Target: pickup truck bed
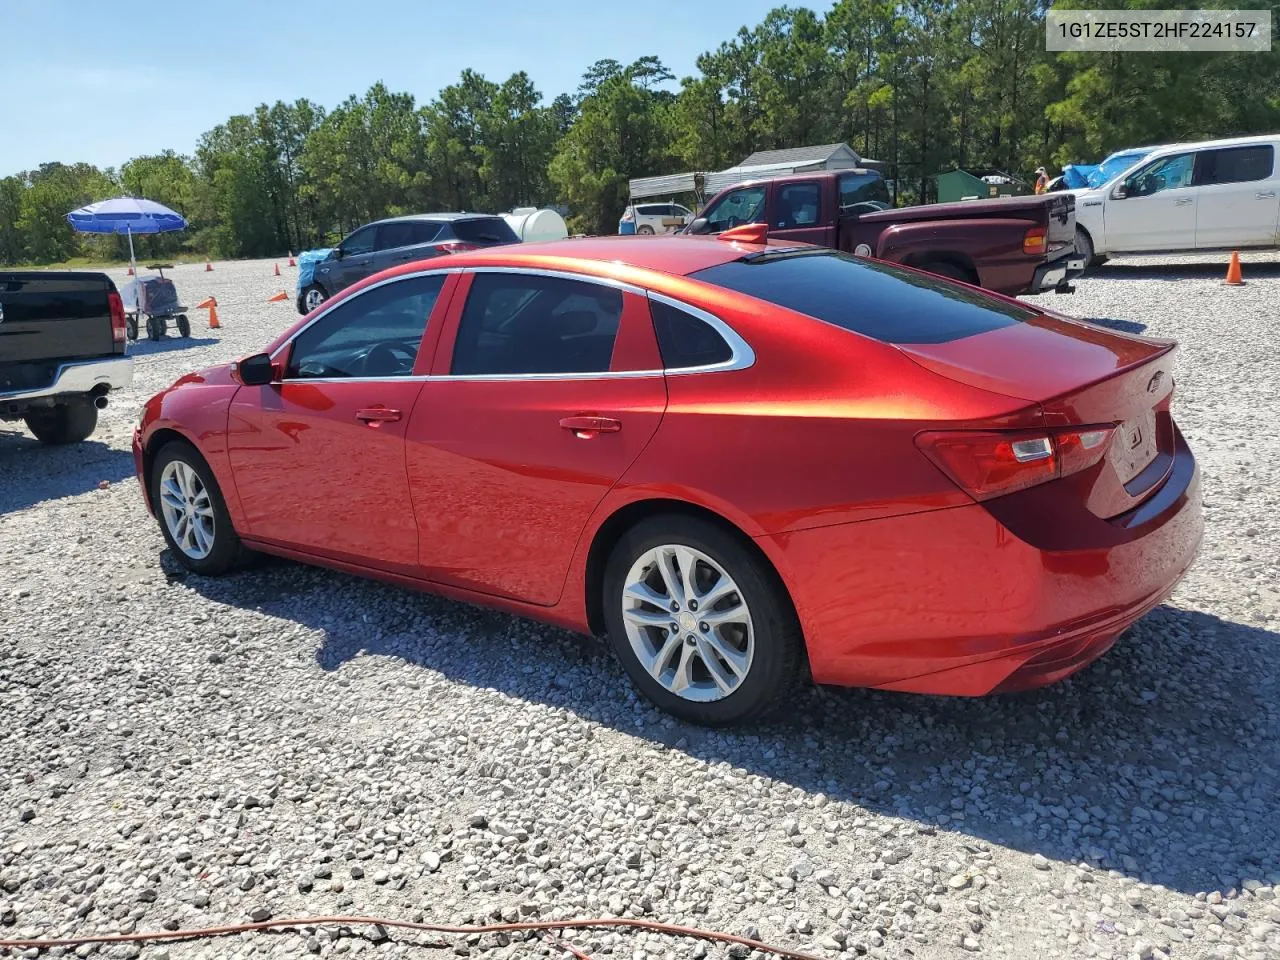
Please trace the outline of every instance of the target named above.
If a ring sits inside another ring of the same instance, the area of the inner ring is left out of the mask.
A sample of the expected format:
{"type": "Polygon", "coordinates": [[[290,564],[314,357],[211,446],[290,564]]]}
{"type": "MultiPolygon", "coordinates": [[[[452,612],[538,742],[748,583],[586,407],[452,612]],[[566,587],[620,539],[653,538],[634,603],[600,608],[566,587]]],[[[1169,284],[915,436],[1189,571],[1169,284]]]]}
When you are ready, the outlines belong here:
{"type": "Polygon", "coordinates": [[[0,420],[24,420],[38,439],[50,443],[76,442],[89,436],[96,426],[97,410],[106,406],[109,391],[127,386],[132,380],[132,360],[125,355],[125,316],[119,295],[112,281],[102,273],[38,271],[14,272],[0,271],[0,420]]]}

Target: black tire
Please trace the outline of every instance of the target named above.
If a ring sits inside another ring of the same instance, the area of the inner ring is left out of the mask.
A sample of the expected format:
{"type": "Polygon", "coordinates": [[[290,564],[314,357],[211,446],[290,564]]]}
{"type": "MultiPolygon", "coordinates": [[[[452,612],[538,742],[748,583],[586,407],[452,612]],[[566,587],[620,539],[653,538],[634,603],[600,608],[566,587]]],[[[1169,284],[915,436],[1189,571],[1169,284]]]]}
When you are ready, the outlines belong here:
{"type": "Polygon", "coordinates": [[[1075,254],[1084,259],[1086,269],[1098,265],[1100,259],[1095,255],[1093,242],[1088,232],[1078,225],[1075,231],[1075,254]]]}
{"type": "Polygon", "coordinates": [[[804,660],[804,644],[799,624],[783,583],[766,561],[731,533],[705,520],[677,515],[661,515],[644,520],[626,532],[616,544],[607,563],[603,583],[605,623],[614,652],[638,689],[660,709],[684,720],[707,726],[723,726],[761,719],[784,702],[801,677],[804,660]],[[736,689],[716,701],[698,702],[683,698],[665,688],[641,664],[628,640],[622,610],[623,590],[632,565],[649,550],[665,544],[691,546],[716,562],[732,579],[750,611],[755,647],[751,663],[736,689]]]}
{"type": "Polygon", "coordinates": [[[251,554],[242,544],[234,528],[224,499],[212,470],[197,449],[185,441],[173,440],[163,446],[154,457],[149,477],[151,502],[165,542],[175,559],[187,569],[200,575],[215,576],[228,572],[244,564],[251,554]],[[208,492],[214,515],[214,544],[209,553],[201,558],[192,558],[176,543],[165,522],[160,496],[160,482],[166,466],[175,461],[183,462],[195,472],[208,492]]]}
{"type": "Polygon", "coordinates": [[[328,294],[320,284],[314,283],[304,289],[300,298],[300,305],[304,314],[310,312],[329,298],[328,294]]]}
{"type": "Polygon", "coordinates": [[[53,445],[78,443],[88,438],[96,428],[98,416],[97,408],[89,401],[53,405],[53,407],[33,408],[28,411],[24,419],[31,432],[43,443],[53,445]]]}
{"type": "Polygon", "coordinates": [[[149,317],[146,322],[146,327],[148,339],[154,342],[159,341],[164,334],[164,321],[158,318],[153,317],[149,317]]]}
{"type": "Polygon", "coordinates": [[[920,265],[920,269],[941,277],[975,285],[978,283],[977,279],[967,270],[951,262],[945,261],[934,261],[920,265]]]}
{"type": "Polygon", "coordinates": [[[138,319],[136,315],[131,315],[126,318],[126,332],[128,340],[137,342],[138,337],[138,319]]]}
{"type": "Polygon", "coordinates": [[[176,317],[175,322],[176,327],[180,335],[185,338],[189,338],[191,334],[191,329],[189,320],[186,314],[181,314],[176,317]]]}

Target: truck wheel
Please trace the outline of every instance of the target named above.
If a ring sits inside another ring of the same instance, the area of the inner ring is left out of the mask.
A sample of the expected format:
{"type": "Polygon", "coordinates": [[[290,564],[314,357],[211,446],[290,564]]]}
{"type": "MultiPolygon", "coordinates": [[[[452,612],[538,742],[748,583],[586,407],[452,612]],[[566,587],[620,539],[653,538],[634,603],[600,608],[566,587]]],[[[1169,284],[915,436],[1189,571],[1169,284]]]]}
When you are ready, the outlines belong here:
{"type": "Polygon", "coordinates": [[[977,285],[979,281],[969,271],[951,262],[945,261],[935,261],[920,265],[921,269],[938,276],[966,283],[977,285]]]}
{"type": "Polygon", "coordinates": [[[97,423],[97,408],[89,401],[53,405],[52,407],[30,409],[25,417],[25,423],[38,440],[46,444],[60,445],[80,442],[92,435],[97,423]]]}
{"type": "Polygon", "coordinates": [[[136,315],[131,315],[126,318],[126,330],[127,338],[131,341],[137,341],[138,337],[138,320],[136,315]]]}
{"type": "Polygon", "coordinates": [[[1098,259],[1095,255],[1093,242],[1087,231],[1077,225],[1075,232],[1075,253],[1085,261],[1086,269],[1097,265],[1098,259]]]}

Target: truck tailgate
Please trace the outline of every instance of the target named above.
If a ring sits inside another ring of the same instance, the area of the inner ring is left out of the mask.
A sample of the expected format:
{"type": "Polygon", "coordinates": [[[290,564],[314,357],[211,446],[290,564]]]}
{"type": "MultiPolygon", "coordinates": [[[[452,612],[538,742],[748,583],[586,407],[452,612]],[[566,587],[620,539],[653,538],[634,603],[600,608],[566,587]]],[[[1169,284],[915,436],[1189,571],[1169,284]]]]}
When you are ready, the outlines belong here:
{"type": "Polygon", "coordinates": [[[108,356],[118,352],[113,340],[108,293],[115,288],[106,275],[95,273],[0,272],[0,365],[52,360],[71,360],[108,356]]]}
{"type": "Polygon", "coordinates": [[[1056,192],[1040,196],[1046,203],[1048,218],[1048,242],[1051,260],[1058,255],[1065,255],[1074,250],[1075,238],[1075,197],[1068,193],[1056,192]]]}

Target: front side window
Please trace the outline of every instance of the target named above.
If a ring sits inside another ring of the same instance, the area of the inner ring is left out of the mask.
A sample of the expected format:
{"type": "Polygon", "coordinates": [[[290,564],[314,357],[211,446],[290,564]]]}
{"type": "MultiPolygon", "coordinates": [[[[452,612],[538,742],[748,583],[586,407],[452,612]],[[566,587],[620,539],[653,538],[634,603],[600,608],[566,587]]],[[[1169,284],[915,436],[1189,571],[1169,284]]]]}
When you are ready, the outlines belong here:
{"type": "Polygon", "coordinates": [[[482,376],[601,373],[609,371],[623,307],[622,292],[613,287],[568,278],[499,272],[475,274],[459,324],[451,370],[454,375],[482,376]]]}
{"type": "Polygon", "coordinates": [[[371,253],[375,248],[376,233],[377,227],[369,226],[354,232],[342,241],[341,248],[345,256],[359,255],[371,253]]]}
{"type": "Polygon", "coordinates": [[[731,192],[710,207],[704,215],[707,221],[709,232],[718,233],[740,225],[764,222],[766,188],[762,186],[742,188],[731,192]]]}
{"type": "Polygon", "coordinates": [[[410,277],[380,285],[338,304],[297,335],[292,344],[286,377],[290,379],[395,377],[411,375],[428,319],[444,283],[444,275],[410,277]]]}
{"type": "Polygon", "coordinates": [[[1214,185],[1257,181],[1269,179],[1272,175],[1274,164],[1274,147],[1269,144],[1204,151],[1200,154],[1198,180],[1201,185],[1214,185]]]}
{"type": "Polygon", "coordinates": [[[1144,167],[1126,180],[1129,196],[1147,196],[1168,190],[1191,186],[1194,167],[1195,153],[1186,153],[1161,158],[1144,167]]]}

